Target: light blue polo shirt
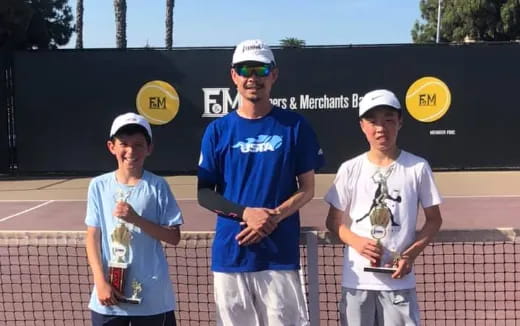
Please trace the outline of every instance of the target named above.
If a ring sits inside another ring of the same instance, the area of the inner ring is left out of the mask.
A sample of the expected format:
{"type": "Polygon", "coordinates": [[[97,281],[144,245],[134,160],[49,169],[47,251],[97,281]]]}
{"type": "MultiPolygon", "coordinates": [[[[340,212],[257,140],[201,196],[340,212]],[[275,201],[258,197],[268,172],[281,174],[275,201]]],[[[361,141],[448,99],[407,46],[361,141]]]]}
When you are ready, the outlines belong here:
{"type": "MultiPolygon", "coordinates": [[[[116,204],[117,194],[121,192],[127,196],[126,200],[140,216],[154,223],[164,226],[173,226],[182,224],[183,220],[181,212],[165,179],[145,170],[141,179],[135,186],[129,186],[117,183],[115,172],[104,174],[93,179],[89,185],[86,217],[85,222],[87,226],[100,228],[101,234],[102,261],[105,273],[108,279],[108,264],[111,254],[110,245],[112,232],[118,223],[118,219],[112,215],[116,204]]],[[[132,236],[128,255],[129,265],[125,273],[125,287],[124,294],[129,297],[132,293],[131,283],[134,279],[142,284],[142,290],[139,295],[143,301],[139,304],[122,303],[112,306],[104,306],[99,303],[94,285],[88,308],[100,314],[111,315],[153,315],[175,310],[175,296],[169,275],[167,262],[161,242],[147,234],[138,228],[134,226],[130,228],[132,236]]]]}

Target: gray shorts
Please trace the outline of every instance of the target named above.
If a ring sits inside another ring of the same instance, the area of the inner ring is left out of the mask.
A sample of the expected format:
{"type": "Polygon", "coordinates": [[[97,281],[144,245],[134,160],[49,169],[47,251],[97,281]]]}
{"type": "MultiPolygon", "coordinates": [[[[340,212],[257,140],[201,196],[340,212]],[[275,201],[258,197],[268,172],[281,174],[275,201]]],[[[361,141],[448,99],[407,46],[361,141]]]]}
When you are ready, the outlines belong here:
{"type": "Polygon", "coordinates": [[[340,318],[342,326],[420,326],[419,309],[415,288],[411,289],[387,291],[363,290],[353,289],[342,287],[342,297],[340,305],[340,318]]]}

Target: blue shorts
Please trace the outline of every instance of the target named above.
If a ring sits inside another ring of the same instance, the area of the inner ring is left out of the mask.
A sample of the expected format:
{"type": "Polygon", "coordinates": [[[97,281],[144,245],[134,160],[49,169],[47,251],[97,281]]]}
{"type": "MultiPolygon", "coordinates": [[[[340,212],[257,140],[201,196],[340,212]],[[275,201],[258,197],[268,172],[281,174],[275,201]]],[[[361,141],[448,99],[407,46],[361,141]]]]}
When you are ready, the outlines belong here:
{"type": "Polygon", "coordinates": [[[105,315],[97,313],[98,312],[91,311],[91,318],[93,326],[126,326],[130,325],[135,326],[176,326],[175,312],[171,311],[155,315],[145,316],[127,316],[105,315]]]}

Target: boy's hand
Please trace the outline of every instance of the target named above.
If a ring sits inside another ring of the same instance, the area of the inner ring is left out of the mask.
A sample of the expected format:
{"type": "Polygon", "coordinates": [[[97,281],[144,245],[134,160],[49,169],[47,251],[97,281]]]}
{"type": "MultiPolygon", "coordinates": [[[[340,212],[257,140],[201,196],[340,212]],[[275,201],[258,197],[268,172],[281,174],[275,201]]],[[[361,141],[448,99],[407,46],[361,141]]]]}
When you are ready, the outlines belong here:
{"type": "Polygon", "coordinates": [[[380,259],[381,255],[381,248],[375,240],[359,236],[356,235],[352,240],[349,245],[355,250],[362,256],[366,258],[372,263],[376,263],[380,259]]]}
{"type": "Polygon", "coordinates": [[[135,223],[140,217],[135,211],[131,205],[126,202],[121,202],[121,201],[116,203],[116,206],[114,210],[113,215],[129,223],[135,224],[135,223]]]}
{"type": "Polygon", "coordinates": [[[105,306],[109,306],[118,304],[118,300],[117,297],[121,297],[122,295],[107,282],[105,281],[103,282],[98,283],[100,284],[96,284],[96,289],[98,298],[101,304],[105,306]]]}
{"type": "Polygon", "coordinates": [[[397,270],[392,274],[392,278],[397,279],[399,279],[405,276],[411,272],[413,267],[414,260],[409,256],[404,255],[400,257],[396,264],[397,270]]]}

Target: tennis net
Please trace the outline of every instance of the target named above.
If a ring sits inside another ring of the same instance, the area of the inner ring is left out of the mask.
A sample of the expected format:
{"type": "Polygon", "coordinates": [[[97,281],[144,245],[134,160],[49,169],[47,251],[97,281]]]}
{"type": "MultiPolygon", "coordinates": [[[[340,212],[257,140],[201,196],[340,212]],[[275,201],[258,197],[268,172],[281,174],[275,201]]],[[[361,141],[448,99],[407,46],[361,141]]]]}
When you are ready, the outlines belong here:
{"type": "MultiPolygon", "coordinates": [[[[417,290],[423,325],[515,325],[520,318],[520,241],[518,237],[520,230],[512,229],[496,229],[492,230],[441,230],[434,243],[430,244],[416,261],[417,290]]],[[[88,267],[84,244],[85,232],[0,232],[0,325],[90,325],[90,313],[87,307],[93,281],[88,267]]],[[[213,232],[185,232],[178,247],[166,246],[166,253],[177,296],[177,319],[180,325],[215,325],[215,311],[210,264],[211,245],[213,232]]],[[[301,274],[306,292],[312,325],[339,325],[338,303],[340,299],[343,246],[327,232],[303,229],[301,236],[301,274]]]]}

